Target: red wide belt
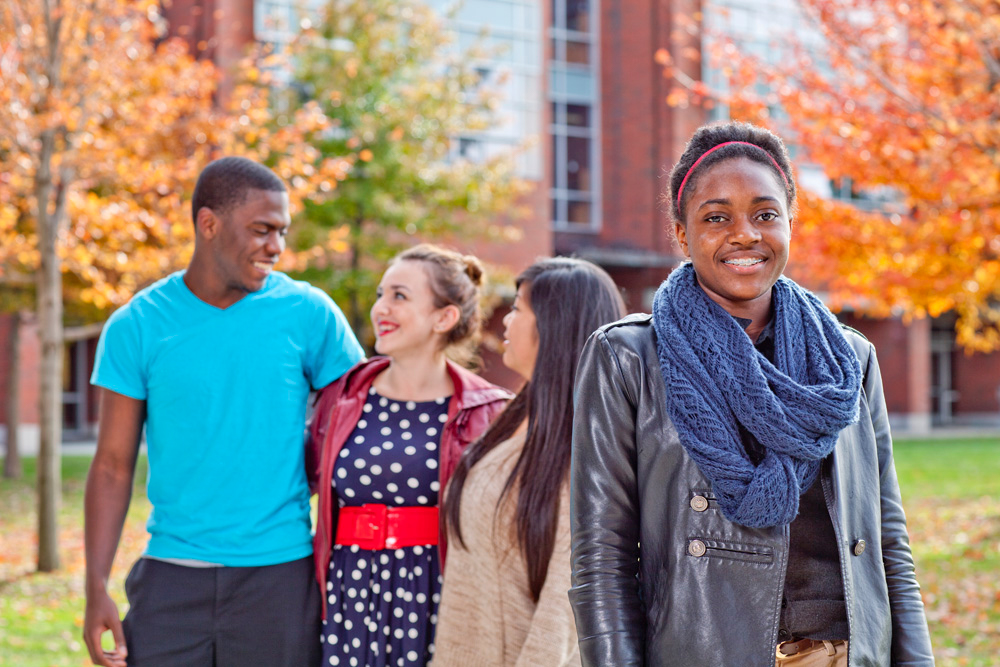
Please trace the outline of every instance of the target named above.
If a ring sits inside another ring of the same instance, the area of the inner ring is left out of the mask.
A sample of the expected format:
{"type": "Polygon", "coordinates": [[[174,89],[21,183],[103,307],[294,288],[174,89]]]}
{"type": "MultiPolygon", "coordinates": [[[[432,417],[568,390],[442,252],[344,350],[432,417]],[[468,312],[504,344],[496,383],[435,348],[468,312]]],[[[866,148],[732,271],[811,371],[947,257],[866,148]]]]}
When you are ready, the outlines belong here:
{"type": "Polygon", "coordinates": [[[363,549],[369,550],[394,549],[404,547],[439,544],[439,512],[437,506],[390,507],[380,504],[365,504],[359,507],[340,507],[335,543],[342,545],[356,545],[363,549]]]}

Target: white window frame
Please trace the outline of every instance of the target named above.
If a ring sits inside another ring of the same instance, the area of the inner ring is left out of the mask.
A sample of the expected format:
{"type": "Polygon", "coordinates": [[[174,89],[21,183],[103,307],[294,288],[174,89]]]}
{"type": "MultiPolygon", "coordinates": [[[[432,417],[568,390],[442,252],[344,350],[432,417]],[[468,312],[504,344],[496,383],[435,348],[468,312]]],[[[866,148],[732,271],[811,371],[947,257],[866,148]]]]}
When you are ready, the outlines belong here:
{"type": "Polygon", "coordinates": [[[549,126],[553,149],[551,157],[553,176],[558,179],[567,171],[567,137],[582,137],[590,140],[589,153],[591,175],[589,192],[568,189],[563,183],[551,182],[549,214],[553,230],[597,233],[602,227],[601,96],[599,36],[600,32],[600,0],[589,0],[590,21],[589,32],[570,30],[561,24],[566,8],[566,0],[552,0],[553,14],[547,37],[554,49],[549,66],[550,75],[548,101],[554,113],[549,126]],[[586,105],[589,109],[589,127],[570,126],[566,122],[565,113],[566,105],[586,105]],[[588,63],[584,65],[566,62],[566,41],[587,43],[589,47],[588,63]],[[589,95],[575,95],[568,92],[567,77],[575,72],[588,74],[591,83],[589,95]],[[590,219],[587,223],[568,222],[568,204],[573,201],[581,201],[590,203],[590,219]]]}

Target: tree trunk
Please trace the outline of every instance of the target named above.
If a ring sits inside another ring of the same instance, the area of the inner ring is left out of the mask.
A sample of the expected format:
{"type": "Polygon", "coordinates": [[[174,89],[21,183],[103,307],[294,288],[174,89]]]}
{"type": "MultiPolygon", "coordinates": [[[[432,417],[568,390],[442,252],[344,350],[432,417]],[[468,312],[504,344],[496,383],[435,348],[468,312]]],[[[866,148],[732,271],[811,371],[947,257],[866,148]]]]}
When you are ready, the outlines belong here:
{"type": "Polygon", "coordinates": [[[355,334],[359,336],[365,324],[364,316],[361,312],[358,292],[359,288],[360,257],[361,249],[361,236],[362,220],[358,218],[351,222],[350,245],[351,249],[350,278],[348,285],[348,297],[351,325],[355,334]]]}
{"type": "Polygon", "coordinates": [[[4,477],[10,479],[20,478],[22,474],[22,467],[20,458],[18,438],[19,433],[20,387],[20,357],[19,352],[21,321],[21,314],[16,309],[11,316],[11,326],[8,341],[8,367],[6,416],[6,442],[4,466],[4,477]]]}
{"type": "Polygon", "coordinates": [[[38,570],[46,573],[60,568],[58,541],[58,517],[61,501],[61,461],[60,450],[62,435],[63,302],[60,263],[56,249],[59,224],[64,212],[65,200],[64,181],[54,188],[51,167],[52,157],[55,147],[55,132],[50,130],[42,132],[39,164],[35,180],[35,193],[37,205],[37,225],[40,268],[37,274],[37,304],[41,351],[39,406],[40,438],[37,466],[38,516],[38,570]],[[53,211],[48,209],[55,189],[53,211]]]}

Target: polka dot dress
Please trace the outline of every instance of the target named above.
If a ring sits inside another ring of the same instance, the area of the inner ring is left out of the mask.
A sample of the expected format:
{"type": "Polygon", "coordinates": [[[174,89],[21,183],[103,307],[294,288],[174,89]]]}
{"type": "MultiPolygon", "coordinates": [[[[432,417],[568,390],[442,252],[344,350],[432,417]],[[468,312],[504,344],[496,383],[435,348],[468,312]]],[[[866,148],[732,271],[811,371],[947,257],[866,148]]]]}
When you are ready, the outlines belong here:
{"type": "MultiPolygon", "coordinates": [[[[358,667],[398,667],[424,665],[432,658],[437,609],[440,598],[441,578],[437,545],[366,551],[356,546],[334,545],[326,594],[327,615],[322,634],[323,665],[358,667]]],[[[359,506],[369,502],[393,506],[437,506],[439,491],[438,471],[440,434],[447,419],[448,398],[422,402],[401,402],[382,397],[371,388],[360,420],[341,450],[334,469],[333,488],[341,506],[359,506]]]]}

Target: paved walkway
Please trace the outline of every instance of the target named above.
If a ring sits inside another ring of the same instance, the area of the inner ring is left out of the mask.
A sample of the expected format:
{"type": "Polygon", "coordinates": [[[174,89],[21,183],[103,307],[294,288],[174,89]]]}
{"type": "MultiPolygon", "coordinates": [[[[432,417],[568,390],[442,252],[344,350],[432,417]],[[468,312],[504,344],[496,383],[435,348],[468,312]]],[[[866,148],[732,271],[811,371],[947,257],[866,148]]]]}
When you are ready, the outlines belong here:
{"type": "MultiPolygon", "coordinates": [[[[92,456],[96,450],[96,440],[89,440],[87,441],[82,441],[64,442],[62,446],[62,455],[85,455],[92,456]]],[[[33,457],[37,455],[37,442],[32,442],[22,446],[20,452],[21,456],[33,457]]],[[[4,444],[0,443],[0,457],[4,452],[4,444]]],[[[143,445],[143,451],[145,446],[143,445]]]]}
{"type": "Polygon", "coordinates": [[[96,451],[96,441],[87,441],[85,442],[81,442],[63,443],[62,450],[63,455],[88,455],[92,456],[96,451]]]}
{"type": "MultiPolygon", "coordinates": [[[[994,438],[1000,446],[1000,429],[979,427],[955,427],[951,428],[936,428],[926,433],[908,433],[904,431],[893,432],[893,437],[897,440],[903,439],[910,440],[937,440],[959,438],[994,438]]],[[[62,449],[63,455],[87,455],[92,456],[96,450],[96,441],[75,441],[64,443],[62,449]]],[[[35,456],[37,452],[35,446],[22,447],[21,456],[35,456]]],[[[0,456],[3,456],[3,447],[0,443],[0,456]]],[[[143,452],[146,444],[142,444],[143,452]]]]}
{"type": "Polygon", "coordinates": [[[923,433],[910,433],[903,431],[893,432],[894,440],[904,439],[909,440],[935,440],[961,438],[994,438],[1000,445],[1000,429],[984,427],[939,427],[923,433]]]}

